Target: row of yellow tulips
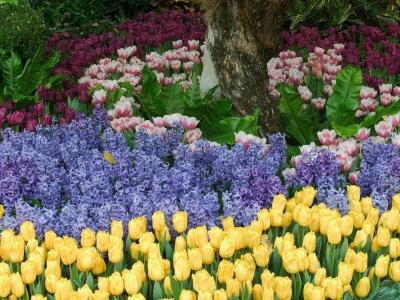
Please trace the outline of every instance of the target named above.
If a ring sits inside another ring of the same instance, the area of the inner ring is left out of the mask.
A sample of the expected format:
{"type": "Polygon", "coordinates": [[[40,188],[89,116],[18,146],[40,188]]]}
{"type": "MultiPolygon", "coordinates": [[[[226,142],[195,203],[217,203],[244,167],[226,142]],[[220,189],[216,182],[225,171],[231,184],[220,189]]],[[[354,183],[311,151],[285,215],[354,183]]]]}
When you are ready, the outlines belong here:
{"type": "Polygon", "coordinates": [[[148,226],[146,218],[142,217],[131,220],[128,225],[128,235],[124,241],[123,224],[117,220],[112,223],[110,232],[83,230],[79,242],[69,237],[59,237],[52,231],[47,231],[43,237],[37,237],[32,223],[28,221],[21,224],[19,234],[7,229],[1,232],[0,249],[0,297],[14,299],[164,299],[301,299],[309,300],[330,299],[372,299],[379,291],[379,287],[400,281],[400,240],[396,237],[400,232],[400,195],[393,196],[392,209],[380,216],[369,197],[360,198],[360,189],[355,186],[348,186],[348,197],[351,209],[347,215],[341,216],[338,211],[327,208],[324,204],[312,205],[316,191],[311,187],[304,188],[288,200],[282,194],[274,197],[271,209],[262,209],[255,220],[247,227],[236,226],[232,217],[221,220],[223,228],[201,226],[187,230],[188,218],[186,212],[180,211],[173,215],[172,222],[174,231],[177,235],[172,242],[164,214],[159,211],[153,214],[151,223],[153,231],[147,231],[148,226]]]}

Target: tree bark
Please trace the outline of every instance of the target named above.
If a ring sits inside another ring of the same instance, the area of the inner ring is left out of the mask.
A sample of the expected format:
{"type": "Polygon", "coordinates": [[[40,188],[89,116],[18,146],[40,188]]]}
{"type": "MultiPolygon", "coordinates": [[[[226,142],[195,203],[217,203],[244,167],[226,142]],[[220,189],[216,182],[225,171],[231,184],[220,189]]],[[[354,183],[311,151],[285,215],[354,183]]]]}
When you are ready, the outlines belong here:
{"type": "Polygon", "coordinates": [[[263,134],[279,131],[280,126],[279,103],[268,95],[268,84],[267,61],[276,52],[280,39],[285,16],[291,0],[205,0],[206,22],[208,26],[207,39],[207,45],[214,63],[222,92],[232,100],[234,106],[240,114],[252,114],[258,107],[261,111],[260,123],[263,134]]]}

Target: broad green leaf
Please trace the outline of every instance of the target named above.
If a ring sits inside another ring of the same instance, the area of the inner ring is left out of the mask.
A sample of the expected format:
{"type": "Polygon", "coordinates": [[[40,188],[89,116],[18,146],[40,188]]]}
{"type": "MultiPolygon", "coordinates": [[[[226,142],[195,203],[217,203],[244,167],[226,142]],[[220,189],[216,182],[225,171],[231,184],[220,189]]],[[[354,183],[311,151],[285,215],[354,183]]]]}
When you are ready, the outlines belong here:
{"type": "Polygon", "coordinates": [[[385,108],[381,107],[378,107],[374,115],[366,117],[361,123],[359,127],[363,127],[370,128],[379,122],[384,118],[382,117],[393,115],[400,111],[400,101],[398,101],[385,108]]]}
{"type": "Polygon", "coordinates": [[[232,115],[232,104],[230,100],[226,98],[222,98],[218,100],[212,102],[209,106],[210,111],[216,115],[222,117],[220,118],[227,117],[231,117],[232,115]]]}
{"type": "Polygon", "coordinates": [[[332,126],[341,137],[347,138],[356,135],[359,129],[359,125],[357,124],[352,124],[345,126],[340,125],[336,123],[333,123],[332,126]]]}
{"type": "Polygon", "coordinates": [[[348,66],[341,70],[336,79],[336,84],[334,87],[333,92],[326,104],[326,114],[329,122],[339,124],[342,126],[352,124],[355,113],[358,107],[358,103],[362,81],[362,74],[360,69],[352,66],[348,66]]]}
{"type": "Polygon", "coordinates": [[[186,104],[183,99],[184,95],[183,89],[181,85],[179,83],[175,83],[175,84],[169,86],[163,87],[161,91],[160,96],[161,101],[163,101],[165,108],[166,114],[179,113],[183,113],[185,108],[186,104]]]}
{"type": "Polygon", "coordinates": [[[290,87],[283,85],[279,85],[278,90],[281,96],[280,99],[280,110],[282,114],[283,124],[285,131],[288,135],[294,139],[301,145],[308,144],[315,140],[315,136],[313,128],[313,124],[311,120],[307,118],[305,118],[301,115],[302,107],[302,103],[299,94],[295,90],[290,87]]]}
{"type": "Polygon", "coordinates": [[[163,298],[163,294],[162,289],[160,283],[156,282],[154,282],[153,291],[153,300],[158,300],[162,298],[163,298]]]}
{"type": "Polygon", "coordinates": [[[148,118],[156,116],[161,116],[165,115],[165,108],[164,104],[160,98],[161,90],[161,86],[157,80],[156,76],[146,65],[142,71],[143,84],[142,85],[142,91],[139,97],[140,103],[148,118]]]}
{"type": "Polygon", "coordinates": [[[21,74],[22,70],[22,65],[21,60],[19,56],[13,52],[11,52],[11,56],[7,59],[1,63],[2,67],[2,77],[5,83],[5,87],[7,87],[12,91],[16,90],[18,88],[17,84],[18,76],[21,74]]]}
{"type": "Polygon", "coordinates": [[[185,91],[184,96],[184,100],[189,107],[190,108],[197,108],[203,105],[204,104],[203,99],[201,95],[200,84],[198,79],[194,72],[192,74],[192,86],[185,91]]]}
{"type": "Polygon", "coordinates": [[[18,0],[0,0],[0,5],[5,4],[18,5],[18,0]]]}

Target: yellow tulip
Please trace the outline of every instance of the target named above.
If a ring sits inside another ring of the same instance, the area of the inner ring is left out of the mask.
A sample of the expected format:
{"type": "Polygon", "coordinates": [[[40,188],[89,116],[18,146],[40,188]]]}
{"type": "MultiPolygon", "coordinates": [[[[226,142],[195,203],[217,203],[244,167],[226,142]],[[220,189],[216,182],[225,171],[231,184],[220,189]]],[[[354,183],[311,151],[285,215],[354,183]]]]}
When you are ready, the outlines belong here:
{"type": "Polygon", "coordinates": [[[353,278],[354,269],[353,265],[347,264],[343,262],[341,262],[339,263],[338,272],[338,276],[341,281],[343,286],[350,284],[353,278]]]}
{"type": "Polygon", "coordinates": [[[192,291],[183,289],[181,292],[180,297],[179,295],[179,300],[196,300],[196,294],[192,291]]]}
{"type": "Polygon", "coordinates": [[[101,256],[100,254],[96,253],[95,257],[95,261],[94,266],[91,271],[94,275],[99,275],[105,272],[106,270],[106,264],[104,260],[101,256]]]}
{"type": "Polygon", "coordinates": [[[188,258],[190,269],[196,271],[201,269],[202,267],[202,254],[200,249],[198,248],[193,248],[188,250],[188,258]]]}
{"type": "Polygon", "coordinates": [[[354,260],[354,268],[356,272],[362,273],[367,269],[368,261],[368,256],[366,253],[362,252],[359,252],[355,255],[354,260]]]}
{"type": "Polygon", "coordinates": [[[397,229],[400,224],[400,214],[398,210],[397,209],[393,209],[391,210],[386,212],[386,215],[385,222],[382,224],[390,230],[393,231],[397,229]]]}
{"type": "Polygon", "coordinates": [[[144,232],[140,237],[139,242],[140,248],[140,252],[147,255],[148,247],[155,242],[155,237],[153,233],[151,232],[144,232]]]}
{"type": "Polygon", "coordinates": [[[174,273],[176,280],[181,281],[187,280],[190,276],[191,268],[190,270],[189,262],[187,258],[183,259],[180,259],[175,262],[174,263],[174,273]]]}
{"type": "Polygon", "coordinates": [[[139,294],[135,294],[128,297],[128,300],[144,300],[146,299],[142,294],[138,293],[139,294]]]}
{"type": "Polygon", "coordinates": [[[355,260],[356,253],[355,252],[352,248],[348,248],[345,255],[344,262],[348,264],[354,264],[355,260]]]}
{"type": "Polygon", "coordinates": [[[375,266],[375,275],[379,278],[383,278],[387,276],[389,265],[389,255],[383,256],[385,255],[380,255],[377,260],[375,266]]]}
{"type": "Polygon", "coordinates": [[[209,292],[199,292],[197,296],[197,300],[213,300],[213,294],[209,292]]]}
{"type": "Polygon", "coordinates": [[[285,228],[289,227],[292,222],[293,216],[293,214],[289,212],[285,212],[283,215],[282,223],[282,227],[286,227],[285,228]]]}
{"type": "Polygon", "coordinates": [[[28,250],[29,253],[32,253],[39,245],[39,243],[37,239],[33,238],[34,239],[31,239],[27,242],[26,246],[28,250]]]}
{"type": "Polygon", "coordinates": [[[32,295],[30,299],[31,300],[46,300],[47,298],[41,295],[37,294],[38,295],[32,295]]]}
{"type": "Polygon", "coordinates": [[[83,272],[87,272],[91,271],[95,264],[96,255],[97,253],[94,247],[90,247],[88,248],[81,248],[78,250],[77,259],[77,267],[79,271],[83,272]]]}
{"type": "Polygon", "coordinates": [[[389,229],[385,227],[380,226],[378,229],[376,236],[377,242],[377,244],[381,247],[386,247],[389,245],[391,237],[389,229]]]}
{"type": "Polygon", "coordinates": [[[314,232],[319,232],[320,230],[320,217],[318,212],[312,212],[310,225],[309,226],[310,230],[314,232]]]}
{"type": "Polygon", "coordinates": [[[21,263],[21,273],[22,279],[25,284],[31,284],[36,280],[36,276],[35,267],[34,265],[30,260],[21,263]]]}
{"type": "Polygon", "coordinates": [[[104,253],[108,251],[110,246],[110,236],[107,232],[103,231],[98,231],[96,235],[96,246],[97,250],[101,253],[104,253]]]}
{"type": "Polygon", "coordinates": [[[0,276],[4,275],[8,275],[7,276],[11,274],[10,268],[9,265],[4,262],[0,262],[0,276]]]}
{"type": "Polygon", "coordinates": [[[187,212],[183,211],[177,211],[173,216],[173,226],[176,232],[180,234],[181,233],[182,233],[187,230],[188,217],[187,212]]]}
{"type": "Polygon", "coordinates": [[[236,249],[235,245],[235,241],[233,237],[227,237],[222,240],[219,251],[219,255],[223,258],[228,258],[232,257],[236,249]]]}
{"type": "Polygon", "coordinates": [[[391,262],[389,269],[389,275],[392,280],[396,282],[399,282],[400,280],[400,261],[393,261],[395,262],[391,262]]]}
{"type": "Polygon", "coordinates": [[[160,259],[151,259],[149,260],[148,261],[148,276],[150,280],[156,281],[160,281],[164,279],[165,275],[163,263],[164,262],[160,259]]]}
{"type": "Polygon", "coordinates": [[[312,217],[311,209],[307,206],[300,204],[298,205],[297,205],[294,211],[293,218],[300,226],[304,227],[308,227],[311,221],[311,215],[312,217]]]}
{"type": "Polygon", "coordinates": [[[228,300],[228,297],[225,290],[224,289],[221,289],[214,291],[213,298],[213,300],[228,300]]]}
{"type": "Polygon", "coordinates": [[[160,244],[158,243],[154,243],[149,245],[147,253],[147,258],[150,259],[161,259],[162,257],[160,251],[160,244]]]}
{"type": "Polygon", "coordinates": [[[17,297],[21,297],[24,295],[25,291],[25,287],[20,274],[18,273],[14,273],[10,275],[11,289],[12,294],[16,296],[17,297]]]}
{"type": "Polygon", "coordinates": [[[15,263],[19,263],[23,261],[24,259],[25,242],[22,236],[16,236],[12,238],[11,243],[10,252],[9,254],[11,262],[15,263]]]}
{"type": "Polygon", "coordinates": [[[226,281],[226,293],[229,299],[231,296],[235,296],[239,297],[241,292],[241,284],[239,280],[235,278],[231,278],[226,281]]]}
{"type": "Polygon", "coordinates": [[[314,252],[316,247],[316,236],[314,232],[309,232],[305,234],[302,245],[303,247],[307,252],[309,254],[314,252]]]}
{"type": "Polygon", "coordinates": [[[315,188],[311,186],[307,186],[301,190],[300,197],[301,195],[300,199],[299,199],[302,204],[308,206],[306,207],[310,207],[312,204],[314,200],[315,196],[317,192],[315,188]]]}
{"type": "Polygon", "coordinates": [[[251,263],[252,262],[247,261],[244,259],[237,259],[234,263],[234,269],[235,277],[241,282],[252,281],[254,274],[255,269],[251,263]]]}
{"type": "Polygon", "coordinates": [[[373,208],[372,201],[373,200],[369,197],[364,197],[360,199],[363,214],[366,215],[368,214],[369,210],[373,208]]]}
{"type": "Polygon", "coordinates": [[[398,238],[392,238],[389,244],[389,251],[390,257],[394,259],[399,257],[400,255],[400,239],[398,238]]]}
{"type": "Polygon", "coordinates": [[[317,256],[316,253],[311,253],[309,254],[308,255],[308,271],[313,274],[315,274],[320,266],[320,264],[317,256]]]}
{"type": "Polygon", "coordinates": [[[269,262],[269,256],[271,251],[270,247],[264,244],[262,244],[253,248],[253,256],[257,266],[261,267],[265,267],[269,262]]]}
{"type": "Polygon", "coordinates": [[[146,232],[147,228],[147,219],[143,216],[136,218],[131,220],[128,224],[128,229],[130,238],[135,241],[139,239],[142,234],[146,232]]]}
{"type": "Polygon", "coordinates": [[[98,289],[101,291],[109,293],[110,291],[110,281],[108,277],[99,277],[98,280],[98,289]]]}
{"type": "Polygon", "coordinates": [[[323,283],[326,278],[326,269],[324,268],[318,268],[316,272],[314,277],[314,281],[316,286],[322,286],[323,283]]]}
{"type": "Polygon", "coordinates": [[[235,226],[233,218],[230,216],[229,216],[225,218],[221,221],[224,231],[228,231],[232,230],[235,226]]]}
{"type": "Polygon", "coordinates": [[[290,278],[288,277],[275,277],[274,280],[274,288],[275,292],[279,298],[279,299],[284,300],[290,300],[292,296],[292,283],[290,278]]]}
{"type": "Polygon", "coordinates": [[[122,247],[112,246],[108,249],[108,257],[110,261],[111,262],[115,264],[120,263],[123,259],[123,255],[124,255],[122,247]]]}
{"type": "Polygon", "coordinates": [[[81,235],[81,246],[84,247],[92,247],[95,245],[96,241],[96,235],[94,231],[88,228],[84,229],[83,228],[81,235]]]}
{"type": "Polygon", "coordinates": [[[264,231],[268,230],[270,228],[271,222],[270,218],[270,214],[268,210],[264,208],[265,209],[261,209],[257,214],[257,217],[258,219],[261,223],[264,231]]]}
{"type": "Polygon", "coordinates": [[[152,218],[152,226],[154,231],[162,231],[166,226],[165,216],[163,212],[159,211],[157,211],[153,213],[152,218]]]}
{"type": "Polygon", "coordinates": [[[360,280],[357,284],[355,291],[357,296],[362,298],[367,297],[370,291],[370,280],[368,277],[364,277],[360,279],[360,280]]]}
{"type": "Polygon", "coordinates": [[[121,238],[123,237],[123,225],[122,221],[113,220],[111,224],[111,235],[121,238]]]}
{"type": "Polygon", "coordinates": [[[328,240],[329,243],[335,245],[339,244],[341,241],[341,231],[337,221],[331,221],[328,226],[327,236],[328,240]]]}
{"type": "Polygon", "coordinates": [[[20,233],[22,237],[25,241],[29,241],[30,239],[35,238],[36,234],[34,226],[32,222],[28,221],[24,221],[20,226],[20,233]]]}
{"type": "Polygon", "coordinates": [[[270,210],[271,225],[275,227],[279,227],[282,226],[283,222],[283,211],[279,209],[274,209],[274,208],[270,210]]]}
{"type": "Polygon", "coordinates": [[[202,292],[206,292],[213,293],[216,289],[216,285],[213,277],[204,269],[203,269],[199,271],[198,271],[194,274],[192,276],[193,287],[195,291],[199,292],[198,293],[202,292]]]}
{"type": "Polygon", "coordinates": [[[280,194],[279,194],[275,196],[274,197],[272,203],[272,209],[276,209],[282,211],[282,212],[284,211],[287,200],[284,195],[280,194]]]}
{"type": "Polygon", "coordinates": [[[53,294],[56,290],[56,285],[59,278],[55,275],[54,274],[50,274],[45,277],[45,285],[46,291],[53,294]]]}
{"type": "Polygon", "coordinates": [[[70,265],[74,263],[76,261],[78,249],[76,242],[74,239],[68,237],[64,237],[62,242],[58,248],[58,251],[60,255],[62,261],[64,265],[70,265]]]}
{"type": "Polygon", "coordinates": [[[201,250],[202,262],[204,265],[208,265],[213,263],[214,262],[215,252],[214,254],[214,249],[211,244],[212,243],[206,243],[199,249],[201,250]]]}
{"type": "Polygon", "coordinates": [[[142,283],[140,279],[136,274],[136,273],[132,271],[127,271],[123,276],[123,278],[125,290],[128,295],[132,295],[138,293],[141,287],[142,283]]]}
{"type": "Polygon", "coordinates": [[[232,279],[234,274],[234,267],[233,263],[227,260],[221,260],[218,266],[217,272],[217,276],[218,280],[220,283],[226,283],[228,279],[232,279]]]}
{"type": "Polygon", "coordinates": [[[299,272],[299,266],[296,249],[291,249],[293,250],[283,251],[282,254],[282,260],[283,266],[286,271],[291,274],[295,274],[299,272]]]}
{"type": "Polygon", "coordinates": [[[62,278],[57,281],[55,291],[55,299],[60,300],[70,300],[71,296],[73,292],[73,288],[71,282],[68,280],[64,278],[62,278]]]}
{"type": "Polygon", "coordinates": [[[339,224],[342,236],[346,237],[351,235],[353,231],[353,219],[348,215],[344,216],[339,219],[339,224]]]}
{"type": "Polygon", "coordinates": [[[44,240],[46,249],[49,250],[54,248],[55,244],[55,243],[57,236],[54,231],[50,230],[51,231],[47,231],[44,236],[45,239],[44,240]]]}
{"type": "Polygon", "coordinates": [[[10,294],[11,290],[11,279],[9,275],[0,275],[0,297],[6,297],[10,294]]]}
{"type": "Polygon", "coordinates": [[[354,201],[358,201],[360,200],[361,190],[360,192],[360,187],[353,185],[348,185],[347,188],[347,195],[350,203],[352,203],[354,201]]]}
{"type": "Polygon", "coordinates": [[[111,295],[116,296],[117,296],[121,295],[124,291],[124,282],[122,277],[120,273],[118,272],[114,272],[109,278],[109,288],[111,295]]]}
{"type": "Polygon", "coordinates": [[[210,242],[212,246],[216,249],[219,249],[222,241],[224,238],[224,232],[219,227],[215,226],[213,226],[208,232],[208,234],[210,238],[210,242]]]}
{"type": "Polygon", "coordinates": [[[353,224],[355,229],[359,229],[362,228],[363,224],[365,220],[365,218],[362,212],[359,212],[351,210],[348,214],[348,215],[352,217],[353,221],[353,224]]]}
{"type": "Polygon", "coordinates": [[[341,281],[338,277],[334,278],[328,277],[323,281],[322,286],[323,287],[325,292],[325,296],[331,299],[342,299],[343,293],[343,286],[341,281]]]}

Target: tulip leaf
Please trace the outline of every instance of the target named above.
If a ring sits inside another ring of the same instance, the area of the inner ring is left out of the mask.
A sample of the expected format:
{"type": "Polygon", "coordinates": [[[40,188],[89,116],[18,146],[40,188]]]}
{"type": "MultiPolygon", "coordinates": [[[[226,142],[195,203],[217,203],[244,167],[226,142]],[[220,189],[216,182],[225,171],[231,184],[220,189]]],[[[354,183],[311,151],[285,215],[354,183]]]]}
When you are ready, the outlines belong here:
{"type": "Polygon", "coordinates": [[[279,274],[282,266],[282,260],[280,256],[279,252],[277,248],[274,248],[272,255],[272,268],[275,274],[279,274]]]}
{"type": "Polygon", "coordinates": [[[54,296],[50,295],[52,294],[47,293],[47,297],[46,295],[47,300],[55,300],[54,296]]]}
{"type": "Polygon", "coordinates": [[[333,93],[329,98],[326,105],[326,115],[329,122],[344,125],[342,126],[348,125],[353,123],[355,112],[357,110],[362,81],[362,74],[361,69],[351,66],[347,66],[340,71],[336,78],[336,83],[333,89],[333,93]]]}
{"type": "Polygon", "coordinates": [[[340,248],[339,255],[339,261],[342,261],[343,257],[344,258],[348,248],[348,240],[349,239],[345,238],[340,248]]]}
{"type": "Polygon", "coordinates": [[[170,274],[169,273],[169,278],[174,299],[179,299],[179,298],[181,291],[180,286],[176,279],[170,274]]]}
{"type": "Polygon", "coordinates": [[[87,278],[86,282],[89,287],[92,291],[95,291],[96,289],[96,284],[95,284],[93,276],[91,272],[90,271],[87,275],[87,278]]]}
{"type": "Polygon", "coordinates": [[[338,134],[340,136],[346,138],[348,138],[356,135],[359,129],[359,125],[357,124],[351,124],[343,126],[339,124],[335,123],[333,123],[332,126],[338,134]]]}
{"type": "Polygon", "coordinates": [[[295,140],[301,145],[308,144],[315,140],[315,137],[312,120],[302,115],[302,104],[301,99],[297,91],[290,87],[285,85],[279,85],[278,90],[281,96],[280,101],[280,110],[282,114],[282,123],[285,131],[291,138],[295,140]]]}
{"type": "Polygon", "coordinates": [[[247,284],[244,284],[244,286],[243,291],[241,296],[241,300],[249,300],[251,299],[251,295],[249,290],[247,284]]]}
{"type": "Polygon", "coordinates": [[[363,127],[370,128],[379,122],[384,118],[382,117],[393,115],[400,111],[400,101],[398,101],[385,108],[381,106],[377,108],[374,115],[371,115],[367,117],[361,122],[360,126],[363,127]]]}
{"type": "Polygon", "coordinates": [[[69,266],[70,276],[70,278],[73,284],[77,286],[75,287],[79,287],[80,280],[79,279],[79,273],[77,269],[75,264],[69,266]]]}
{"type": "Polygon", "coordinates": [[[166,258],[169,260],[172,260],[173,256],[173,250],[169,242],[166,242],[165,247],[166,258]]]}
{"type": "Polygon", "coordinates": [[[163,298],[163,294],[162,289],[159,282],[154,282],[153,291],[153,300],[158,300],[163,298]]]}
{"type": "Polygon", "coordinates": [[[142,108],[149,118],[155,116],[161,116],[165,115],[165,105],[161,100],[160,96],[162,89],[160,84],[157,80],[156,76],[146,65],[142,71],[143,84],[142,85],[142,91],[139,97],[140,103],[142,108]]]}

